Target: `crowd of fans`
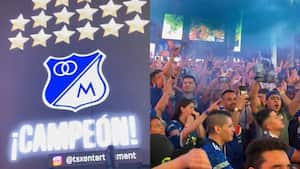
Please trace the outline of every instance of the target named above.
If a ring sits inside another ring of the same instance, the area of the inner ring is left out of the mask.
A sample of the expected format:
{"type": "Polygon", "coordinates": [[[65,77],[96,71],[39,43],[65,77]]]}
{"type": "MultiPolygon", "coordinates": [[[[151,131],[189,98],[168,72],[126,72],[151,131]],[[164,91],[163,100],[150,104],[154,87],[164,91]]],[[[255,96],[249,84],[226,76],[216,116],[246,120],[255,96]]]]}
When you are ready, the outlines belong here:
{"type": "Polygon", "coordinates": [[[151,119],[150,123],[151,143],[151,167],[158,169],[189,168],[193,169],[208,168],[225,169],[262,168],[297,168],[300,163],[300,87],[299,66],[282,60],[274,69],[278,78],[260,80],[257,76],[258,59],[254,59],[250,61],[227,61],[223,59],[212,58],[201,60],[182,59],[178,62],[174,60],[180,55],[180,47],[173,46],[172,42],[168,42],[169,49],[161,53],[169,59],[152,59],[150,63],[151,72],[150,76],[151,94],[151,119]]]}

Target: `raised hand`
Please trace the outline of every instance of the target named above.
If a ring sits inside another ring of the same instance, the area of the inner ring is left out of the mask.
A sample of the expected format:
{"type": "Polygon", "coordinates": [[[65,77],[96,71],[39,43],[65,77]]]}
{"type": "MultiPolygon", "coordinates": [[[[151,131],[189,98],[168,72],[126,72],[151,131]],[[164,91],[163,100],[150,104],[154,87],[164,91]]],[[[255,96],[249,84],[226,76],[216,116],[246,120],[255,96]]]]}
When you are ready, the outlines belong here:
{"type": "Polygon", "coordinates": [[[221,103],[221,99],[218,99],[218,100],[211,104],[207,110],[208,113],[213,112],[211,111],[219,110],[219,104],[221,103]]]}
{"type": "Polygon", "coordinates": [[[236,103],[237,108],[242,109],[244,108],[249,98],[250,97],[246,94],[244,93],[239,95],[238,94],[237,101],[237,105],[236,103]]]}
{"type": "Polygon", "coordinates": [[[285,93],[287,90],[287,83],[284,81],[283,80],[278,88],[277,86],[277,90],[281,93],[285,93]]]}
{"type": "Polygon", "coordinates": [[[173,57],[179,56],[181,49],[180,47],[176,47],[170,50],[170,56],[173,57]]]}

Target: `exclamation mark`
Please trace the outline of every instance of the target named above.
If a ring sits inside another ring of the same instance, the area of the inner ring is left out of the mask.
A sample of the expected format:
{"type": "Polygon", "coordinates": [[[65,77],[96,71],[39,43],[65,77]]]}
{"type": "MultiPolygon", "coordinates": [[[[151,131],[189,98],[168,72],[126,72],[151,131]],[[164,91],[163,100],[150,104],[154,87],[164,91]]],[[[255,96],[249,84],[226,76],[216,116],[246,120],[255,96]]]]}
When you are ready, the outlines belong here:
{"type": "Polygon", "coordinates": [[[12,145],[11,149],[12,147],[11,155],[11,159],[12,161],[16,161],[17,159],[18,144],[18,133],[14,132],[13,134],[12,132],[12,145]]]}
{"type": "Polygon", "coordinates": [[[138,143],[138,141],[136,137],[136,124],[135,117],[133,116],[129,116],[129,125],[130,131],[131,141],[131,145],[137,145],[138,143]]]}

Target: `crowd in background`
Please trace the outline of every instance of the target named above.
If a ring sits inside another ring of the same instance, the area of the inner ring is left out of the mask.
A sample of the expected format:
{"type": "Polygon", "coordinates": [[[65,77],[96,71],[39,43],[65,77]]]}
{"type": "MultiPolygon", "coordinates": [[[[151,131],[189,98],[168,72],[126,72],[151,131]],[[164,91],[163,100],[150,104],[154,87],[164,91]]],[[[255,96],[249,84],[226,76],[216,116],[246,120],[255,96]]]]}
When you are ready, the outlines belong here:
{"type": "Polygon", "coordinates": [[[282,60],[273,66],[273,70],[269,69],[271,62],[266,62],[261,58],[255,56],[251,59],[246,61],[241,58],[237,60],[214,57],[203,59],[192,59],[180,57],[181,49],[172,42],[168,40],[168,50],[160,52],[161,57],[150,59],[151,111],[150,131],[151,135],[151,166],[159,168],[230,168],[239,169],[252,167],[259,169],[263,162],[249,154],[253,151],[261,152],[279,150],[284,151],[288,161],[283,161],[284,165],[291,167],[290,163],[296,164],[300,162],[300,79],[299,75],[300,66],[290,61],[282,60]],[[261,142],[261,145],[274,145],[269,147],[265,146],[258,147],[252,142],[261,142]],[[275,78],[266,77],[272,72],[274,70],[275,78]]]}

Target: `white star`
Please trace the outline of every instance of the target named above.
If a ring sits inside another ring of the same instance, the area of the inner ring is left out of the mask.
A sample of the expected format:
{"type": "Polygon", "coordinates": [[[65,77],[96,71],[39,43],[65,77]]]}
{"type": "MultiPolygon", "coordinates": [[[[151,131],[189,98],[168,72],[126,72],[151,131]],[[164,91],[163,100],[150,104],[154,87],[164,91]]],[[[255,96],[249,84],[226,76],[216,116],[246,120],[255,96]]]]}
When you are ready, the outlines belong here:
{"type": "Polygon", "coordinates": [[[150,22],[147,20],[141,20],[140,16],[138,15],[137,14],[134,18],[134,19],[127,21],[124,22],[129,26],[129,30],[128,33],[131,33],[136,31],[139,32],[144,33],[144,26],[150,22]]]}
{"type": "Polygon", "coordinates": [[[101,5],[100,7],[103,11],[102,17],[111,16],[117,17],[117,11],[123,6],[121,5],[115,4],[114,5],[113,0],[111,0],[105,5],[101,5]]]}
{"type": "Polygon", "coordinates": [[[22,33],[20,32],[19,32],[16,37],[8,38],[11,43],[10,50],[16,48],[18,48],[22,50],[24,49],[24,43],[25,43],[30,39],[26,37],[23,37],[22,33]]]}
{"type": "Polygon", "coordinates": [[[119,24],[115,22],[113,18],[112,17],[108,24],[101,24],[101,26],[104,30],[104,34],[103,37],[105,37],[109,35],[112,35],[118,37],[119,35],[119,29],[123,27],[124,24],[119,24]]]}
{"type": "Polygon", "coordinates": [[[45,15],[45,12],[43,11],[42,10],[38,16],[32,16],[32,18],[34,21],[33,28],[40,26],[45,27],[43,28],[47,28],[47,24],[48,20],[49,20],[53,17],[51,16],[45,15]]]}
{"type": "Polygon", "coordinates": [[[44,29],[42,29],[38,32],[40,33],[34,34],[31,35],[31,36],[33,40],[33,44],[32,45],[33,47],[39,45],[46,47],[47,45],[47,40],[53,35],[49,34],[46,34],[44,31],[44,29]]]}
{"type": "Polygon", "coordinates": [[[28,19],[24,19],[23,15],[21,13],[16,19],[12,19],[9,21],[13,24],[12,25],[11,31],[18,30],[18,29],[22,31],[26,30],[25,29],[25,25],[29,22],[31,21],[28,19]]]}
{"type": "Polygon", "coordinates": [[[56,0],[55,7],[62,5],[67,6],[69,6],[69,0],[56,0]]]}
{"type": "Polygon", "coordinates": [[[47,8],[47,4],[52,0],[32,0],[33,4],[34,2],[33,10],[39,9],[42,8],[40,9],[45,9],[46,11],[47,8]]]}
{"type": "Polygon", "coordinates": [[[84,8],[79,9],[75,10],[79,13],[79,21],[84,20],[82,19],[87,19],[91,21],[93,21],[93,17],[94,13],[98,11],[98,9],[92,8],[91,8],[89,4],[86,4],[84,8]]]}
{"type": "Polygon", "coordinates": [[[127,14],[131,13],[132,12],[142,13],[142,6],[143,6],[148,2],[144,1],[135,0],[131,0],[129,1],[123,2],[127,7],[127,14]]]}
{"type": "Polygon", "coordinates": [[[83,2],[87,2],[91,3],[91,0],[77,0],[77,3],[83,2]]]}
{"type": "Polygon", "coordinates": [[[58,12],[54,13],[54,15],[56,18],[56,24],[63,23],[69,24],[70,18],[76,13],[72,12],[69,12],[66,8],[65,6],[60,12],[58,12]]]}
{"type": "Polygon", "coordinates": [[[79,40],[87,38],[93,40],[94,40],[94,33],[100,28],[94,27],[93,28],[90,24],[90,22],[87,22],[85,26],[83,27],[81,27],[77,28],[78,32],[80,32],[80,35],[79,40]]]}
{"type": "Polygon", "coordinates": [[[56,38],[55,44],[59,43],[60,42],[70,43],[70,38],[75,32],[76,31],[71,31],[67,29],[66,25],[64,25],[62,29],[59,31],[54,31],[53,33],[55,34],[56,38]]]}

